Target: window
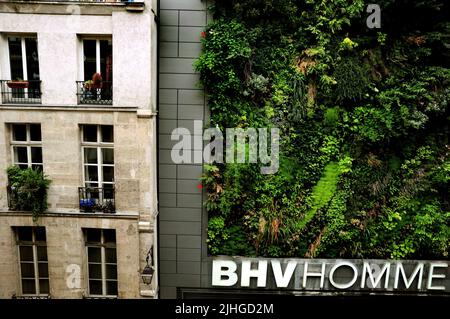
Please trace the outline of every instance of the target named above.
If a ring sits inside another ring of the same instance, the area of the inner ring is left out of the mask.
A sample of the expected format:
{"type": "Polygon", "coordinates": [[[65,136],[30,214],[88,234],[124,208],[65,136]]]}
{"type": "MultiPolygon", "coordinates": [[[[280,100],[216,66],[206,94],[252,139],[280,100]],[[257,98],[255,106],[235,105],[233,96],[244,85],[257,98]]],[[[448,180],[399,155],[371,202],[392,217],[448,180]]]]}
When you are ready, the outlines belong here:
{"type": "Polygon", "coordinates": [[[84,81],[92,80],[94,73],[100,73],[102,77],[103,81],[112,82],[112,40],[85,39],[82,41],[83,45],[84,67],[84,81]]]}
{"type": "Polygon", "coordinates": [[[113,297],[117,296],[118,289],[117,276],[116,238],[116,234],[115,230],[109,229],[84,229],[84,233],[87,253],[88,271],[88,278],[89,296],[106,296],[113,297]]]}
{"type": "Polygon", "coordinates": [[[42,149],[41,124],[11,124],[11,143],[13,164],[18,166],[23,169],[30,167],[41,170],[43,169],[42,149]]]}
{"type": "Polygon", "coordinates": [[[103,193],[104,198],[110,199],[113,198],[114,180],[114,137],[113,126],[107,125],[82,125],[82,148],[84,172],[84,184],[86,188],[102,188],[103,192],[98,193],[100,197],[103,193]]]}
{"type": "Polygon", "coordinates": [[[45,227],[16,227],[15,232],[19,255],[19,266],[20,272],[21,290],[23,295],[44,296],[49,294],[49,278],[47,252],[45,227]]]}
{"type": "Polygon", "coordinates": [[[112,39],[82,39],[82,54],[83,58],[82,65],[82,74],[84,78],[84,81],[78,81],[77,86],[78,104],[112,104],[112,83],[113,79],[112,58],[112,39]]]}
{"type": "Polygon", "coordinates": [[[38,52],[37,41],[36,37],[14,37],[10,36],[8,39],[10,63],[11,80],[39,80],[39,61],[38,52]]]}

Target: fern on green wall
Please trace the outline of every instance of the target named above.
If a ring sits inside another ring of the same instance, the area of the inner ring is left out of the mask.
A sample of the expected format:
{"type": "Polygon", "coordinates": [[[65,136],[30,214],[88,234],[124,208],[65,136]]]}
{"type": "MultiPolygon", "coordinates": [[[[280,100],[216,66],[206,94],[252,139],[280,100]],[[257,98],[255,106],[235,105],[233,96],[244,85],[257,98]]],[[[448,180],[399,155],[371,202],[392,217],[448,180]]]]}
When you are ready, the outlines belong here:
{"type": "Polygon", "coordinates": [[[342,172],[339,163],[335,162],[331,162],[325,166],[322,176],[318,182],[313,188],[310,198],[311,201],[310,208],[307,212],[302,220],[298,222],[296,226],[297,230],[303,229],[313,218],[319,209],[323,208],[329,203],[336,191],[339,178],[342,172]]]}

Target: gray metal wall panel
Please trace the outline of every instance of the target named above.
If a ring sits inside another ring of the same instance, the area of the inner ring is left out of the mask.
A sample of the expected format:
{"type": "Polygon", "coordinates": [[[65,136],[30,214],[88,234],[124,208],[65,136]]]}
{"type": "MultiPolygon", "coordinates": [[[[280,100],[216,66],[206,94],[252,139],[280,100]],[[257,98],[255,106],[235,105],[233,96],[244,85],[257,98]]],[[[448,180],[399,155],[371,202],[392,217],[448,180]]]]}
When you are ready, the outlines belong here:
{"type": "MultiPolygon", "coordinates": [[[[176,298],[176,287],[200,287],[202,271],[202,249],[204,249],[204,212],[202,207],[203,195],[199,180],[202,174],[202,163],[174,164],[171,159],[171,149],[178,141],[171,141],[172,130],[177,127],[184,127],[194,133],[194,120],[204,120],[207,113],[206,101],[203,90],[199,85],[199,76],[194,69],[193,64],[201,52],[201,34],[209,18],[206,9],[208,5],[206,0],[160,0],[159,83],[159,215],[160,275],[160,298],[176,298]]],[[[195,143],[192,138],[191,147],[199,156],[202,152],[202,144],[195,143]]],[[[195,132],[198,137],[200,132],[195,132]]]]}

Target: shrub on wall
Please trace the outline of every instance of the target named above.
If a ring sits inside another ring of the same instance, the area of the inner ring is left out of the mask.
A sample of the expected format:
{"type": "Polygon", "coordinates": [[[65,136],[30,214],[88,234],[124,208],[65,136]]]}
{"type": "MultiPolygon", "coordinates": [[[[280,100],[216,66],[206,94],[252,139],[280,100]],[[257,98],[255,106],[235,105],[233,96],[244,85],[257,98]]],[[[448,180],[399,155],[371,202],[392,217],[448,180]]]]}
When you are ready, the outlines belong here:
{"type": "Polygon", "coordinates": [[[9,182],[10,194],[10,210],[29,211],[33,212],[33,218],[35,219],[48,208],[47,199],[47,191],[51,182],[41,171],[30,168],[25,169],[21,169],[17,166],[10,166],[7,170],[7,174],[9,182]]]}

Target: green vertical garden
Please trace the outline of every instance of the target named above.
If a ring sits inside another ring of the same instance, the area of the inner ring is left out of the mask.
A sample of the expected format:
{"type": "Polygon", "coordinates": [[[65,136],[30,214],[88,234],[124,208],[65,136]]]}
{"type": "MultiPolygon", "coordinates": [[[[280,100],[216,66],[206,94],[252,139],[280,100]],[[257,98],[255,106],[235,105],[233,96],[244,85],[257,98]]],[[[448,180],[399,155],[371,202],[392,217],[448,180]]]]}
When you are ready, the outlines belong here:
{"type": "Polygon", "coordinates": [[[380,0],[381,28],[370,29],[366,24],[366,3],[360,0],[217,0],[213,8],[214,20],[203,34],[203,53],[195,65],[208,94],[212,126],[249,128],[276,127],[280,129],[280,169],[275,175],[262,175],[258,164],[209,164],[202,180],[209,195],[205,204],[209,214],[208,245],[210,254],[282,257],[288,256],[307,257],[401,258],[448,259],[450,246],[450,6],[446,0],[412,1],[380,0]]]}

